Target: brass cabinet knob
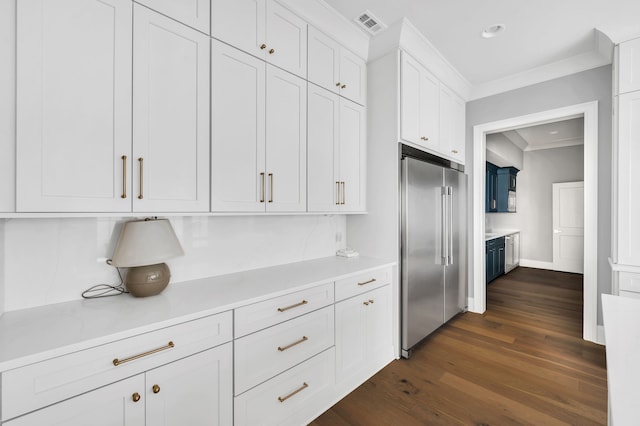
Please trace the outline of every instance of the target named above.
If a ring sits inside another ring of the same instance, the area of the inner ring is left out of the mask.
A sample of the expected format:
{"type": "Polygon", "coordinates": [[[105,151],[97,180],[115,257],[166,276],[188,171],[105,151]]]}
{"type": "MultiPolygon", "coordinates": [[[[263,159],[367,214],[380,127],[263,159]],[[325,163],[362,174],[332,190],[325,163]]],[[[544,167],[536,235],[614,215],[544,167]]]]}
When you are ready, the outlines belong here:
{"type": "Polygon", "coordinates": [[[347,87],[345,83],[344,85],[341,86],[341,89],[345,89],[347,87]]]}
{"type": "Polygon", "coordinates": [[[458,154],[458,150],[452,150],[452,153],[457,154],[458,154]]]}
{"type": "Polygon", "coordinates": [[[141,398],[139,393],[136,392],[132,394],[132,399],[134,402],[138,402],[141,398]]]}
{"type": "Polygon", "coordinates": [[[429,139],[428,137],[422,136],[420,139],[424,141],[428,141],[429,139]]]}
{"type": "Polygon", "coordinates": [[[260,45],[260,49],[263,50],[267,47],[266,44],[264,44],[264,43],[260,45]]]}
{"type": "Polygon", "coordinates": [[[152,387],[152,390],[154,394],[156,394],[160,392],[160,387],[156,384],[155,383],[152,387]]]}
{"type": "Polygon", "coordinates": [[[372,300],[371,298],[369,301],[370,304],[373,304],[374,302],[373,298],[372,300]]]}
{"type": "Polygon", "coordinates": [[[366,301],[362,303],[366,306],[370,305],[369,304],[369,303],[370,302],[366,301]]]}
{"type": "Polygon", "coordinates": [[[338,81],[336,84],[336,87],[340,87],[341,85],[340,81],[339,83],[338,81]]]}
{"type": "Polygon", "coordinates": [[[270,53],[268,54],[273,54],[275,51],[273,48],[268,51],[270,53]]]}

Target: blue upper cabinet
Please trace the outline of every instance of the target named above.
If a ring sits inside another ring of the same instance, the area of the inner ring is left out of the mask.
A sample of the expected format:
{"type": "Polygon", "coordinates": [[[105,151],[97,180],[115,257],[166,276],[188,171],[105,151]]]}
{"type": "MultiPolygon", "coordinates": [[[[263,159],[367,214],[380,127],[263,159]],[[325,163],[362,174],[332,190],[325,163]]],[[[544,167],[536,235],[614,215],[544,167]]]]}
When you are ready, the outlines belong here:
{"type": "Polygon", "coordinates": [[[489,162],[486,162],[486,193],[485,212],[498,212],[498,203],[497,199],[498,187],[498,173],[499,167],[489,162]]]}
{"type": "Polygon", "coordinates": [[[519,170],[514,167],[505,167],[497,169],[497,212],[515,212],[515,202],[516,198],[515,196],[517,180],[516,177],[519,170]]]}

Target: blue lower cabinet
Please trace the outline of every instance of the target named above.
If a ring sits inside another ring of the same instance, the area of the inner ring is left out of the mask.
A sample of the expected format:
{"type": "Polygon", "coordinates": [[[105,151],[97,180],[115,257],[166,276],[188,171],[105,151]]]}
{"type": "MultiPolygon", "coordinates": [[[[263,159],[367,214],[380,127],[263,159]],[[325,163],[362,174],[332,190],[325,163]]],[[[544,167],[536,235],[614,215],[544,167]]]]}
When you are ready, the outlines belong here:
{"type": "Polygon", "coordinates": [[[486,264],[486,282],[487,284],[501,275],[503,275],[505,271],[505,237],[501,237],[486,241],[486,254],[485,258],[486,264]]]}

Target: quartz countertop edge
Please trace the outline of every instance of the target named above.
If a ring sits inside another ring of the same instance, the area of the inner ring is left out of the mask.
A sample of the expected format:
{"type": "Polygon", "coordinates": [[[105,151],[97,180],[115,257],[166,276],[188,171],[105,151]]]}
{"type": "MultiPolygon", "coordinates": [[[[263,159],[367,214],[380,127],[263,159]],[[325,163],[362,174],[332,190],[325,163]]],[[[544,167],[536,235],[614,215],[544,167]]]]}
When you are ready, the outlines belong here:
{"type": "Polygon", "coordinates": [[[0,318],[0,372],[12,369],[171,326],[306,289],[328,282],[335,281],[372,270],[395,265],[396,262],[365,257],[349,258],[327,257],[171,284],[161,295],[144,298],[136,298],[128,294],[100,299],[77,300],[4,313],[0,318]]]}
{"type": "Polygon", "coordinates": [[[520,233],[520,230],[516,229],[511,229],[507,230],[496,230],[488,232],[485,233],[485,241],[488,241],[509,235],[520,233]]]}

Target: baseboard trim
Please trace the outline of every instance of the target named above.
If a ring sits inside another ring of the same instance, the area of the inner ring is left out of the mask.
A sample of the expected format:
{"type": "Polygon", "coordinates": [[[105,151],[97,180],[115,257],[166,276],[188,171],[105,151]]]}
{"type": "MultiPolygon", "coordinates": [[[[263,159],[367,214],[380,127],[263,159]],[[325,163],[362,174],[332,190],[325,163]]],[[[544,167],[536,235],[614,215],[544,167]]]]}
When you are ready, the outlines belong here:
{"type": "Polygon", "coordinates": [[[540,269],[553,270],[553,263],[551,262],[545,262],[536,260],[524,259],[520,259],[520,261],[519,265],[523,267],[535,268],[540,269]]]}

